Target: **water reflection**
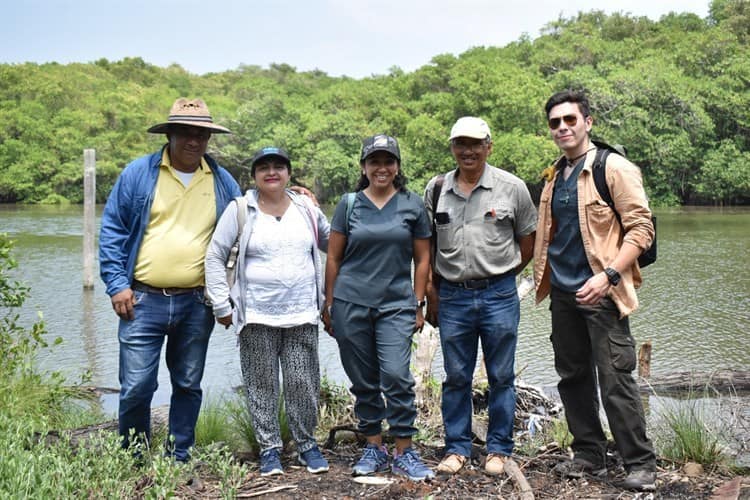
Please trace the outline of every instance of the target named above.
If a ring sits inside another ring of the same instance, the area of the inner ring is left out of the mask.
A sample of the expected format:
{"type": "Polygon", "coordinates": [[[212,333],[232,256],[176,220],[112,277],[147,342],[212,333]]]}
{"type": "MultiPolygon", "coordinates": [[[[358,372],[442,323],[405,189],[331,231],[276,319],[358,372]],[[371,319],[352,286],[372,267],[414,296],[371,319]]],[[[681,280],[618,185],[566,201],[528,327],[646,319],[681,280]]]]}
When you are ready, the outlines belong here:
{"type": "MultiPolygon", "coordinates": [[[[645,283],[639,294],[641,308],[631,319],[632,330],[638,342],[649,340],[653,343],[652,371],[656,374],[687,370],[746,369],[750,364],[750,268],[748,258],[750,247],[750,210],[681,209],[659,212],[659,260],[644,271],[645,283]]],[[[21,322],[28,327],[35,321],[37,311],[43,311],[50,337],[62,336],[64,343],[39,354],[42,368],[62,371],[75,380],[86,370],[91,370],[94,385],[119,388],[117,371],[118,359],[117,320],[101,282],[97,280],[93,291],[84,292],[82,278],[82,207],[0,206],[0,231],[7,232],[16,242],[15,254],[20,266],[15,275],[31,286],[31,295],[21,313],[21,322]]],[[[522,302],[516,367],[524,382],[551,387],[557,383],[549,337],[551,327],[547,301],[536,307],[531,296],[522,302]]],[[[215,328],[210,342],[204,387],[208,393],[219,395],[230,388],[241,384],[238,350],[233,330],[215,328]]],[[[336,343],[321,328],[320,343],[321,370],[336,382],[348,383],[340,363],[336,343]]],[[[162,360],[155,404],[167,403],[170,392],[168,374],[162,360]]],[[[440,354],[435,365],[440,374],[440,354]]]]}

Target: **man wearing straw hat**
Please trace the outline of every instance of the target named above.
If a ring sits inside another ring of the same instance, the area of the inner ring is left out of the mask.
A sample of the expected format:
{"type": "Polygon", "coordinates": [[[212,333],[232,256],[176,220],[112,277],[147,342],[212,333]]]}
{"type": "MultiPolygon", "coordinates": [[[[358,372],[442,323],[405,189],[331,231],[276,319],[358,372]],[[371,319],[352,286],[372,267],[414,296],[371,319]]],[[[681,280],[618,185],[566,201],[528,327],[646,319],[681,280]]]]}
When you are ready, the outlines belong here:
{"type": "Polygon", "coordinates": [[[133,436],[150,440],[150,404],[156,388],[160,353],[166,338],[166,361],[172,385],[167,452],[179,461],[187,461],[195,438],[195,428],[202,400],[201,382],[210,334],[214,325],[212,310],[204,297],[204,257],[216,222],[228,203],[241,194],[238,183],[205,152],[212,133],[231,133],[228,129],[214,123],[204,100],[180,98],[174,102],[167,121],[150,127],[148,133],[165,133],[168,143],[158,151],[135,160],[125,167],[110,193],[102,217],[100,239],[100,274],[119,320],[119,429],[124,447],[128,447],[133,436]]]}

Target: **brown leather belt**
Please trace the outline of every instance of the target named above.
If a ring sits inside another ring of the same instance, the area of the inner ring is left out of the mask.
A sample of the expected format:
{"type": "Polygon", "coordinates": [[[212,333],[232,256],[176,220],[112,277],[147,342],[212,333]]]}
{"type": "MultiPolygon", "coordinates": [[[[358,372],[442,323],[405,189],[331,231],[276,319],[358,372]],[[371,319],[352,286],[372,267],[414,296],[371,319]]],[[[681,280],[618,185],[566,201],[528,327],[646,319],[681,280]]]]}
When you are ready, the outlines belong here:
{"type": "Polygon", "coordinates": [[[136,280],[134,280],[131,287],[133,290],[151,293],[160,294],[167,296],[187,294],[197,291],[202,291],[204,287],[203,286],[188,288],[171,287],[167,288],[156,288],[136,280]]]}

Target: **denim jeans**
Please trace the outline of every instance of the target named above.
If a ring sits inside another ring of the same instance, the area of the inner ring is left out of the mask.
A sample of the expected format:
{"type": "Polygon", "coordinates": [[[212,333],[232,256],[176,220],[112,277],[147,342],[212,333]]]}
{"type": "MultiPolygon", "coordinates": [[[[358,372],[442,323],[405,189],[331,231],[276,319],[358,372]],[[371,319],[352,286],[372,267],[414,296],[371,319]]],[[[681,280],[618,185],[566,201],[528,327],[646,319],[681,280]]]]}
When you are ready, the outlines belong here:
{"type": "Polygon", "coordinates": [[[119,402],[119,431],[123,439],[123,446],[128,447],[128,436],[132,430],[150,440],[150,408],[152,397],[158,386],[158,370],[161,350],[166,336],[166,363],[170,373],[172,391],[169,414],[169,434],[175,440],[167,447],[177,460],[184,461],[189,458],[189,448],[194,445],[196,424],[202,400],[201,380],[203,375],[208,344],[214,321],[211,308],[205,305],[203,291],[170,296],[142,291],[134,291],[136,302],[133,321],[120,320],[118,336],[120,348],[119,361],[119,378],[121,387],[119,402]]]}
{"type": "Polygon", "coordinates": [[[442,387],[442,412],[445,429],[445,453],[471,456],[472,384],[478,349],[478,342],[481,341],[489,384],[489,425],[487,437],[487,452],[508,455],[513,452],[513,427],[516,395],[514,385],[514,365],[520,309],[514,274],[494,281],[485,289],[468,290],[443,280],[440,284],[439,326],[446,378],[442,387]]]}
{"type": "Polygon", "coordinates": [[[414,424],[416,416],[414,380],[410,370],[411,344],[416,317],[416,308],[406,308],[378,310],[336,299],[332,309],[334,335],[339,347],[342,364],[352,384],[351,391],[355,397],[355,414],[359,421],[359,431],[366,436],[380,435],[382,428],[382,419],[388,420],[390,436],[399,437],[410,437],[418,432],[414,424]]]}

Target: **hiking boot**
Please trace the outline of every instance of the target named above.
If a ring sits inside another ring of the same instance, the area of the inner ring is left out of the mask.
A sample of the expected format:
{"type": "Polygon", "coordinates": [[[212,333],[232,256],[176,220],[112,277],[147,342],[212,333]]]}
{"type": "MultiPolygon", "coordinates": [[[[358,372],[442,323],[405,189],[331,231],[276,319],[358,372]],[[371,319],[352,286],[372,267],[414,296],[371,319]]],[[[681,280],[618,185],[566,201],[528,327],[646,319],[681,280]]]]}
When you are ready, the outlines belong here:
{"type": "Polygon", "coordinates": [[[490,475],[502,475],[505,469],[505,464],[512,458],[505,455],[490,453],[487,457],[485,464],[485,472],[490,475]]]}
{"type": "Polygon", "coordinates": [[[555,473],[565,478],[581,478],[586,474],[596,477],[601,477],[607,474],[606,466],[595,464],[583,458],[576,457],[572,460],[567,460],[556,465],[553,469],[555,473]]]}
{"type": "Polygon", "coordinates": [[[274,448],[267,450],[260,453],[260,476],[270,476],[283,474],[283,470],[280,459],[279,451],[274,448]]]}
{"type": "Polygon", "coordinates": [[[455,453],[446,455],[437,467],[437,471],[440,473],[449,474],[455,474],[459,472],[463,467],[468,459],[469,458],[455,453]]]}
{"type": "Polygon", "coordinates": [[[329,465],[316,445],[310,449],[299,454],[298,459],[299,463],[307,467],[307,471],[313,474],[315,474],[329,471],[329,465]]]}
{"type": "Polygon", "coordinates": [[[367,444],[364,449],[362,456],[352,469],[352,474],[357,476],[373,474],[377,472],[382,472],[388,468],[388,454],[385,447],[374,445],[376,444],[367,444]]]}
{"type": "Polygon", "coordinates": [[[421,481],[427,479],[431,479],[435,477],[435,473],[422,462],[418,454],[413,448],[409,447],[404,449],[402,454],[398,455],[394,454],[394,458],[392,466],[392,474],[404,476],[413,481],[421,481]]]}
{"type": "Polygon", "coordinates": [[[656,488],[656,472],[649,470],[641,469],[639,470],[631,470],[625,479],[622,484],[623,488],[632,490],[643,491],[654,491],[656,488]]]}

